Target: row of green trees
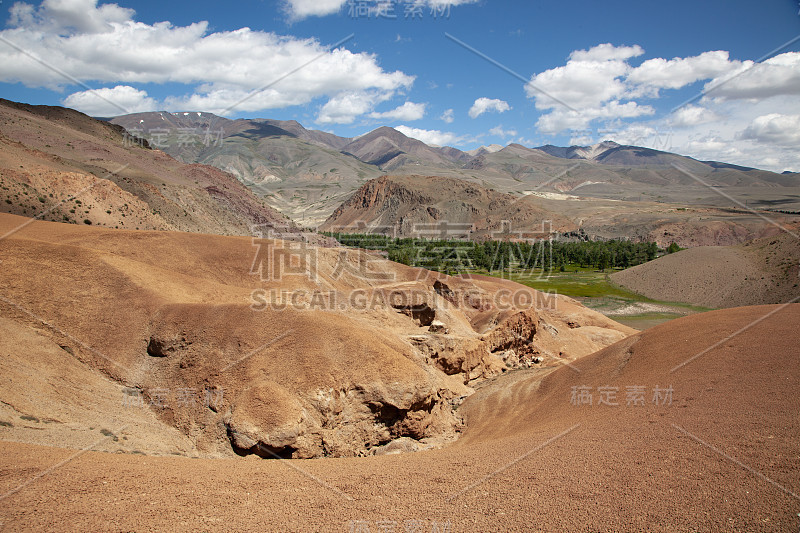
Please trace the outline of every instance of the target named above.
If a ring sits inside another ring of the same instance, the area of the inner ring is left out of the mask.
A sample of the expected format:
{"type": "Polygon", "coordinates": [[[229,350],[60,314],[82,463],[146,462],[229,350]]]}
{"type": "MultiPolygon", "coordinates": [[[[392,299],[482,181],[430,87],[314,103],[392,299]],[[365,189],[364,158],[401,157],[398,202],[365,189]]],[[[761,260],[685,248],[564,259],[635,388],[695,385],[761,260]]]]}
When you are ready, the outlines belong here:
{"type": "MultiPolygon", "coordinates": [[[[489,241],[477,242],[454,240],[433,240],[409,238],[394,238],[381,235],[328,233],[344,246],[385,251],[391,261],[448,273],[480,270],[489,272],[512,270],[555,270],[564,271],[569,265],[602,270],[613,268],[628,268],[655,259],[662,251],[655,242],[637,243],[621,240],[564,242],[552,240],[540,240],[532,242],[489,241]]],[[[673,243],[664,253],[671,253],[680,249],[673,243]]]]}

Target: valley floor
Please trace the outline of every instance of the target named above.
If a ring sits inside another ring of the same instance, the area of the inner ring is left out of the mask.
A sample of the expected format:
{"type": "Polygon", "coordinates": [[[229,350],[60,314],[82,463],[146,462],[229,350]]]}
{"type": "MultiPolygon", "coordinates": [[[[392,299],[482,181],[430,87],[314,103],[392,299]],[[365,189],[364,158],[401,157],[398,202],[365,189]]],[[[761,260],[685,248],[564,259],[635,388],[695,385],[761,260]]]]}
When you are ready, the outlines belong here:
{"type": "Polygon", "coordinates": [[[5,531],[40,530],[187,531],[191,530],[342,531],[794,531],[800,510],[800,396],[800,353],[793,331],[800,317],[800,305],[741,308],[700,314],[666,323],[554,371],[521,371],[505,375],[474,395],[462,407],[468,429],[458,443],[444,449],[412,454],[364,458],[281,461],[147,457],[52,448],[9,442],[0,442],[0,526],[5,531]]]}
{"type": "Polygon", "coordinates": [[[499,277],[517,282],[540,291],[570,296],[589,308],[599,312],[618,322],[639,330],[644,330],[680,317],[710,310],[709,308],[684,303],[664,301],[650,298],[614,284],[609,277],[615,272],[625,272],[614,269],[604,272],[571,266],[564,272],[517,272],[494,274],[499,277]]]}

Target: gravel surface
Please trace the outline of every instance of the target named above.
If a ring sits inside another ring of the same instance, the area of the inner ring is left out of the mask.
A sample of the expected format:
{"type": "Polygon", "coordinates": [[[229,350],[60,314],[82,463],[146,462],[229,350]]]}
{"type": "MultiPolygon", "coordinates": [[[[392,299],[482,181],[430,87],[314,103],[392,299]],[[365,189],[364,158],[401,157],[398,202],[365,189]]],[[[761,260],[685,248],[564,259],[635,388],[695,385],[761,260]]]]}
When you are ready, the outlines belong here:
{"type": "Polygon", "coordinates": [[[791,234],[785,233],[783,235],[761,239],[742,245],[726,247],[714,246],[690,248],[611,275],[611,280],[616,284],[643,295],[657,300],[686,303],[713,308],[722,308],[787,302],[800,297],[800,240],[791,234]]]}
{"type": "Polygon", "coordinates": [[[367,458],[281,461],[254,459],[192,459],[84,452],[7,442],[0,442],[0,524],[4,530],[198,531],[672,531],[797,531],[800,508],[800,351],[794,329],[800,318],[800,305],[750,307],[706,313],[672,321],[555,370],[507,374],[485,387],[463,405],[468,431],[454,446],[429,452],[367,458]],[[586,387],[593,404],[572,405],[573,387],[586,387]]]}

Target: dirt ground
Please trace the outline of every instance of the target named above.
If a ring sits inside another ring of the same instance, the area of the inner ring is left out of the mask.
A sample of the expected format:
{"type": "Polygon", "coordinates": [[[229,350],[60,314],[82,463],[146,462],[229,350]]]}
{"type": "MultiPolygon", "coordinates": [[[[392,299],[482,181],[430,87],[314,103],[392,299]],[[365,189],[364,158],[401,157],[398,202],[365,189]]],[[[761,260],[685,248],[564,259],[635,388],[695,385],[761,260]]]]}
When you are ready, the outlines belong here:
{"type": "Polygon", "coordinates": [[[681,302],[713,308],[720,308],[788,302],[800,298],[800,241],[797,228],[789,225],[788,231],[776,236],[760,239],[736,246],[712,246],[687,249],[611,275],[611,280],[618,285],[653,299],[674,302],[681,302]]]}
{"type": "Polygon", "coordinates": [[[739,308],[696,315],[661,325],[557,370],[525,370],[504,375],[474,395],[462,407],[468,428],[459,442],[442,450],[367,458],[305,460],[217,459],[150,457],[53,448],[7,442],[0,443],[0,522],[4,531],[37,530],[172,531],[216,530],[320,531],[795,531],[800,510],[800,401],[800,354],[794,330],[800,317],[800,305],[739,308]]]}

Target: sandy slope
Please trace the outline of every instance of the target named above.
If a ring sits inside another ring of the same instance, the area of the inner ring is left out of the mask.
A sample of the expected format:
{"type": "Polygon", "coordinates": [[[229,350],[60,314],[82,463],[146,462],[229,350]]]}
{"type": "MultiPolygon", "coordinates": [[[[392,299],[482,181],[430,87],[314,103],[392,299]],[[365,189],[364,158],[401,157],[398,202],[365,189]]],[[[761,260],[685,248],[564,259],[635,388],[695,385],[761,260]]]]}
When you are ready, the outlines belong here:
{"type": "MultiPolygon", "coordinates": [[[[715,308],[788,302],[800,297],[800,239],[791,234],[783,232],[779,235],[760,239],[736,246],[724,247],[701,247],[684,250],[612,275],[612,282],[656,300],[682,302],[715,308]]],[[[797,235],[797,229],[790,226],[790,230],[797,235]]]]}
{"type": "Polygon", "coordinates": [[[105,429],[119,437],[103,444],[102,450],[161,454],[170,452],[208,457],[277,453],[296,458],[367,455],[388,444],[416,447],[436,446],[457,436],[463,423],[454,408],[481,382],[513,368],[559,364],[587,355],[634,332],[567,298],[554,298],[547,308],[532,289],[494,278],[459,279],[440,276],[354,251],[309,247],[267,239],[254,243],[251,239],[180,233],[124,231],[41,222],[0,214],[0,259],[0,311],[9,330],[35,348],[18,354],[13,340],[0,343],[0,419],[14,426],[0,426],[0,438],[76,447],[91,442],[105,429]],[[83,391],[96,391],[98,406],[91,416],[81,416],[81,408],[92,410],[92,403],[62,387],[62,380],[83,391]],[[294,262],[296,266],[277,275],[276,267],[294,262]],[[160,423],[150,433],[145,423],[160,423]]]}
{"type": "MultiPolygon", "coordinates": [[[[320,277],[264,281],[250,274],[254,251],[250,239],[162,232],[131,232],[36,222],[0,241],[0,329],[0,526],[3,530],[218,531],[781,531],[796,529],[800,502],[800,355],[795,332],[800,304],[738,308],[691,316],[636,334],[564,298],[555,309],[499,309],[491,297],[516,285],[493,279],[419,278],[419,271],[382,261],[371,268],[396,274],[390,283],[329,274],[339,251],[319,249],[320,277]],[[253,312],[247,298],[255,288],[373,289],[380,285],[423,293],[449,333],[434,333],[397,309],[253,312]],[[257,438],[266,446],[312,454],[317,437],[339,455],[357,455],[353,442],[382,442],[404,432],[420,437],[447,426],[454,394],[474,391],[455,411],[464,424],[462,438],[440,449],[395,455],[281,461],[233,456],[231,444],[257,438]],[[220,405],[129,408],[118,404],[123,387],[178,387],[220,387],[226,391],[220,405]],[[544,363],[503,373],[508,354],[492,349],[511,346],[527,358],[536,350],[544,363]],[[317,395],[330,387],[343,387],[328,412],[317,395]],[[165,358],[148,355],[148,339],[164,340],[165,358]],[[578,386],[591,395],[591,405],[571,401],[578,386]],[[262,351],[258,349],[289,330],[290,334],[262,351]],[[459,301],[458,290],[474,290],[459,301]],[[164,456],[175,452],[202,458],[164,456]]],[[[27,220],[4,214],[0,219],[3,234],[27,220]]],[[[362,258],[350,251],[343,257],[355,267],[362,258]]]]}
{"type": "Polygon", "coordinates": [[[94,119],[74,110],[50,106],[31,106],[0,99],[0,210],[17,215],[36,216],[40,219],[129,229],[168,230],[224,234],[247,235],[253,225],[287,226],[288,230],[298,231],[282,214],[267,206],[233,176],[210,166],[182,164],[160,150],[152,150],[133,142],[122,128],[94,119]]]}
{"type": "Polygon", "coordinates": [[[465,436],[455,445],[441,450],[396,456],[310,461],[217,460],[141,457],[90,452],[76,457],[73,451],[7,443],[0,444],[0,519],[6,530],[63,529],[135,531],[173,530],[368,531],[795,531],[800,504],[800,400],[796,393],[800,383],[799,349],[792,331],[800,316],[800,305],[743,308],[714,312],[673,321],[626,340],[548,375],[509,373],[463,405],[469,425],[465,436]],[[594,406],[570,404],[572,386],[592,386],[594,406]],[[598,386],[619,387],[618,406],[598,405],[598,386]],[[626,405],[625,388],[634,384],[646,388],[643,406],[626,405]],[[672,405],[654,405],[651,398],[656,387],[673,387],[672,405]]]}

